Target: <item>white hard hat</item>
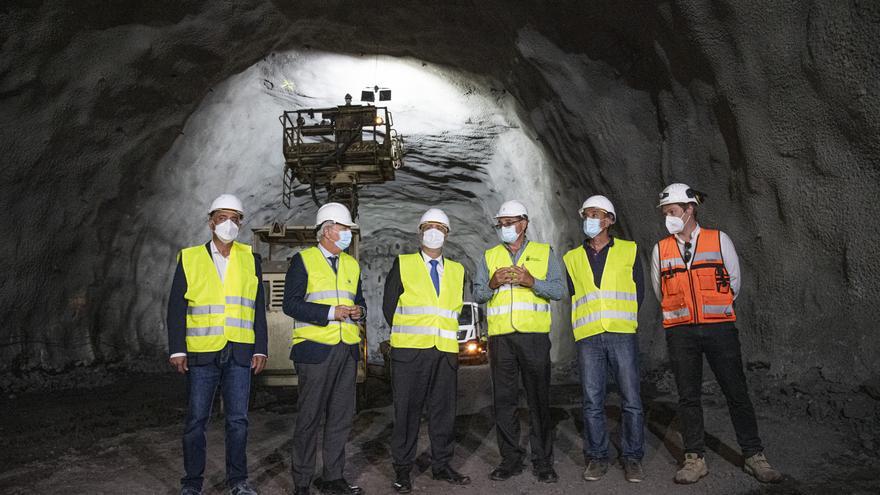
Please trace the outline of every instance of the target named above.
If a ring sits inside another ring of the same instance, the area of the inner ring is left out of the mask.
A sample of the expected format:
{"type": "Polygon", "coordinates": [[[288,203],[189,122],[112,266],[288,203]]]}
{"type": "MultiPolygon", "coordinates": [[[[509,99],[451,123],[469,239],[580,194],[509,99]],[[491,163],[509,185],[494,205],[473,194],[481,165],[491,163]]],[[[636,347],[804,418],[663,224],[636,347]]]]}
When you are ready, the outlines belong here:
{"type": "Polygon", "coordinates": [[[495,218],[510,217],[528,217],[528,213],[526,207],[520,202],[516,200],[511,200],[502,204],[498,212],[495,216],[495,218]]]}
{"type": "Polygon", "coordinates": [[[692,189],[687,184],[681,183],[674,183],[669,185],[660,193],[659,197],[660,201],[656,207],[659,207],[670,204],[683,203],[690,203],[701,204],[705,198],[705,194],[692,189]]]}
{"type": "Polygon", "coordinates": [[[441,209],[435,208],[431,208],[426,211],[421,217],[419,223],[419,227],[427,222],[432,222],[439,223],[448,227],[446,228],[451,230],[449,219],[447,215],[441,209]]]}
{"type": "Polygon", "coordinates": [[[316,228],[321,226],[325,221],[330,221],[350,227],[353,227],[357,225],[352,221],[351,215],[347,207],[342,204],[334,202],[330,202],[320,207],[316,216],[316,228]]]}
{"type": "Polygon", "coordinates": [[[220,209],[233,210],[244,216],[243,206],[241,201],[235,196],[231,194],[220,194],[212,203],[210,208],[209,215],[215,211],[220,209]]]}
{"type": "Polygon", "coordinates": [[[616,213],[612,202],[606,197],[602,195],[593,195],[585,200],[580,209],[579,212],[582,216],[585,209],[590,208],[597,208],[613,215],[615,222],[616,220],[616,213]]]}

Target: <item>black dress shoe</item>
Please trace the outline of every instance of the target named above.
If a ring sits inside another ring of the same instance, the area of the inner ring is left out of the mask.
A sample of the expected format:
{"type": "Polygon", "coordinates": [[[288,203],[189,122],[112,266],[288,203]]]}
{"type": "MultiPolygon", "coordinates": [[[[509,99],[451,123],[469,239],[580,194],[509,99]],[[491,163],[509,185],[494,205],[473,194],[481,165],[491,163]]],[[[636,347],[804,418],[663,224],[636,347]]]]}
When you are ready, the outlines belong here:
{"type": "Polygon", "coordinates": [[[321,481],[320,485],[317,479],[315,483],[317,488],[325,495],[360,495],[363,491],[359,486],[351,485],[343,478],[339,478],[339,479],[327,481],[321,481]]]}
{"type": "Polygon", "coordinates": [[[490,479],[498,481],[503,481],[508,479],[513,476],[521,474],[523,470],[523,466],[521,463],[513,466],[503,464],[492,471],[489,475],[490,479]]]}
{"type": "Polygon", "coordinates": [[[432,478],[435,480],[439,480],[446,481],[451,484],[460,485],[465,485],[470,484],[471,480],[468,476],[463,475],[447,465],[432,471],[432,478]]]}
{"type": "Polygon", "coordinates": [[[554,469],[551,465],[538,465],[534,467],[533,472],[539,482],[546,483],[556,483],[558,480],[558,476],[554,469]]]}
{"type": "Polygon", "coordinates": [[[396,477],[395,481],[392,486],[397,493],[406,494],[411,493],[412,487],[409,471],[408,470],[404,471],[396,471],[396,477]]]}

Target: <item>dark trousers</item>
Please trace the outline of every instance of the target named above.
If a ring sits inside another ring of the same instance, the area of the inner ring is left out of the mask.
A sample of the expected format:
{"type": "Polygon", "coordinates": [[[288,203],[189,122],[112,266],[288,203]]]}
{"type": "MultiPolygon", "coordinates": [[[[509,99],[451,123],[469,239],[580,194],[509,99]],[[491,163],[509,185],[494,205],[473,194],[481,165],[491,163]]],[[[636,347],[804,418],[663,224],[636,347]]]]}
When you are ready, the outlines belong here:
{"type": "Polygon", "coordinates": [[[448,465],[453,456],[454,425],[456,409],[458,354],[440,351],[435,348],[419,349],[395,348],[391,350],[392,370],[392,386],[394,410],[394,420],[391,444],[394,467],[397,472],[411,470],[416,456],[420,425],[423,410],[427,405],[427,416],[432,459],[432,468],[436,470],[448,465]]]}
{"type": "Polygon", "coordinates": [[[345,447],[352,425],[355,410],[356,392],[356,363],[347,345],[339,344],[332,347],[323,362],[313,364],[295,363],[298,376],[298,398],[292,450],[292,461],[293,481],[297,487],[310,486],[314,474],[317,452],[317,436],[323,421],[323,480],[342,479],[345,462],[345,447]]]}
{"type": "Polygon", "coordinates": [[[250,363],[240,364],[232,357],[231,347],[228,346],[215,354],[213,362],[198,365],[190,364],[187,374],[188,404],[183,441],[185,477],[181,479],[182,486],[195,488],[201,490],[203,484],[206,461],[206,428],[209,420],[214,399],[218,386],[221,390],[223,400],[225,421],[226,470],[227,482],[230,487],[248,478],[246,451],[248,424],[247,417],[251,378],[250,363]]]}
{"type": "Polygon", "coordinates": [[[520,446],[520,426],[517,411],[519,400],[519,382],[521,378],[529,409],[530,446],[532,463],[536,466],[552,464],[553,458],[552,446],[553,436],[550,412],[550,341],[547,333],[513,333],[489,338],[489,352],[493,389],[494,405],[498,443],[503,466],[512,467],[520,465],[525,455],[525,449],[520,446]]]}
{"type": "Polygon", "coordinates": [[[679,395],[679,413],[682,425],[685,452],[703,454],[705,450],[703,413],[701,401],[703,362],[704,354],[726,399],[737,440],[746,458],[763,450],[759,436],[755,413],[749,395],[743,368],[738,331],[734,324],[691,325],[675,327],[666,330],[666,340],[679,395]]]}

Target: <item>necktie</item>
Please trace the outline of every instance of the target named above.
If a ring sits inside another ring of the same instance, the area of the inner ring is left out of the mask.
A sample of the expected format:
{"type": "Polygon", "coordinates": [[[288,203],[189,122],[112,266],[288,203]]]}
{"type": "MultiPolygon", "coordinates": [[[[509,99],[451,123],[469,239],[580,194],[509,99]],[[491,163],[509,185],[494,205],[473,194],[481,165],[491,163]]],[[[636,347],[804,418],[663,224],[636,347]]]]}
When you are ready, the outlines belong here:
{"type": "Polygon", "coordinates": [[[439,295],[440,289],[440,281],[439,277],[438,266],[439,262],[436,260],[430,260],[431,267],[430,274],[437,295],[439,295]]]}
{"type": "Polygon", "coordinates": [[[337,265],[338,257],[336,256],[330,256],[329,258],[331,266],[334,272],[337,272],[337,265]]]}

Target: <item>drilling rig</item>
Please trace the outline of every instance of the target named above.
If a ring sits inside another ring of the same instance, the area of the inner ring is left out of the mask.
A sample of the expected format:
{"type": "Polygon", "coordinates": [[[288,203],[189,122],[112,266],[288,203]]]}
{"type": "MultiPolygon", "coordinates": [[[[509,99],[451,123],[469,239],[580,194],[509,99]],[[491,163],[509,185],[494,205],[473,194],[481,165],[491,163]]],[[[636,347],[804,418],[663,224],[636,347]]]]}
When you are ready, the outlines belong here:
{"type": "MultiPolygon", "coordinates": [[[[290,208],[297,184],[307,184],[314,202],[319,206],[328,202],[342,203],[350,209],[353,220],[357,220],[359,187],[394,180],[396,170],[404,164],[404,140],[393,127],[393,116],[387,107],[351,104],[351,95],[346,95],[344,105],[324,108],[304,108],[284,112],[279,118],[283,128],[283,153],[285,161],[283,176],[282,203],[290,208]]],[[[292,326],[299,324],[282,312],[285,278],[291,257],[300,250],[318,244],[314,225],[288,225],[275,222],[266,227],[254,229],[253,250],[263,255],[262,269],[269,330],[269,359],[261,381],[268,386],[296,386],[298,382],[295,371],[288,360],[292,326]]],[[[357,376],[359,404],[365,396],[367,352],[365,324],[361,323],[362,347],[357,376]]],[[[354,226],[352,243],[347,253],[359,259],[360,229],[354,226]]]]}

